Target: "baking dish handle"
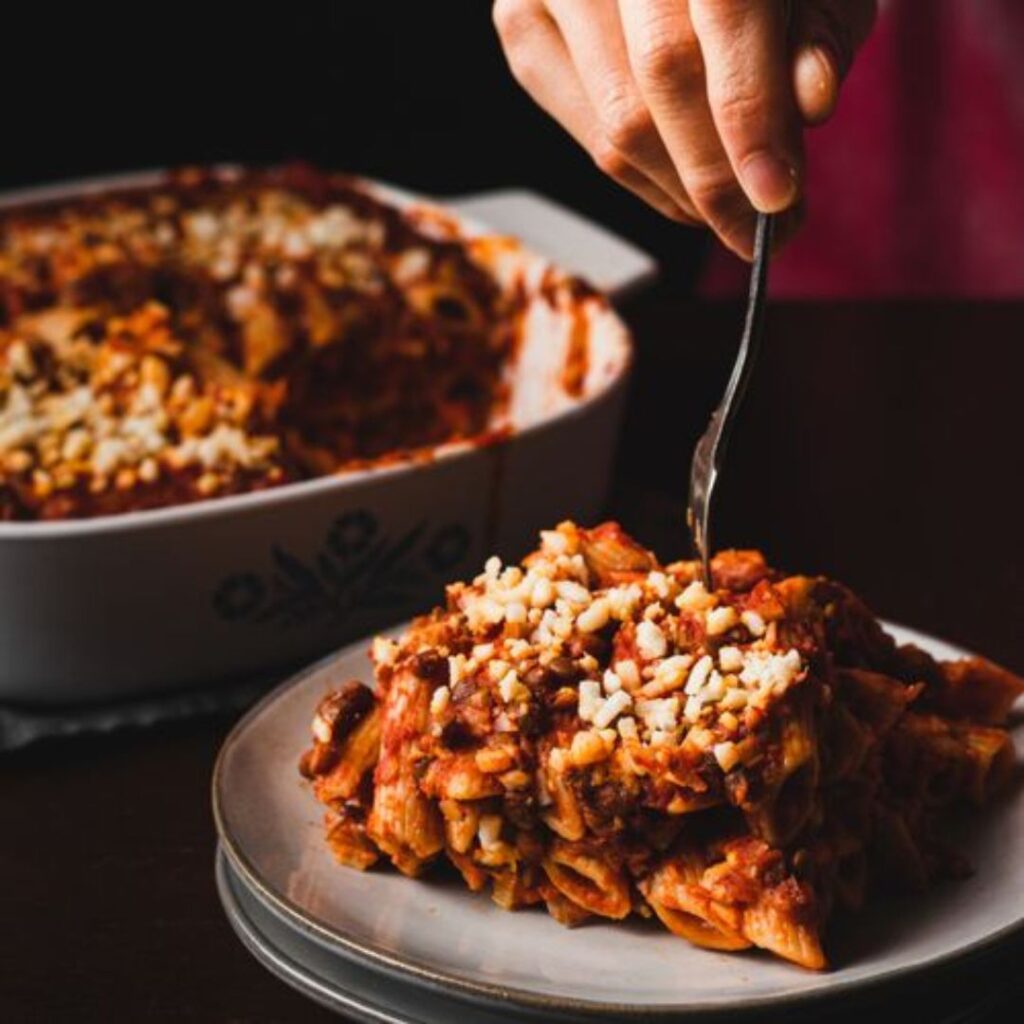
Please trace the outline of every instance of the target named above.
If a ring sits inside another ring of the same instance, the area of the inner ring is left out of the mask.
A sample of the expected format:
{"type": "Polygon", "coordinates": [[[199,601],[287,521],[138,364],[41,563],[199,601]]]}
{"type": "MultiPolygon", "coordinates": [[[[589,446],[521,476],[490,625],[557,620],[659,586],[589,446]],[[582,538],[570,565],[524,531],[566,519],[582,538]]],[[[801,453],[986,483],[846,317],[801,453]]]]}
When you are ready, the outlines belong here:
{"type": "Polygon", "coordinates": [[[471,220],[477,221],[482,225],[519,238],[526,246],[567,270],[585,279],[617,301],[651,282],[657,275],[657,266],[653,258],[638,248],[576,212],[532,191],[511,189],[483,192],[444,200],[445,204],[471,220]]]}

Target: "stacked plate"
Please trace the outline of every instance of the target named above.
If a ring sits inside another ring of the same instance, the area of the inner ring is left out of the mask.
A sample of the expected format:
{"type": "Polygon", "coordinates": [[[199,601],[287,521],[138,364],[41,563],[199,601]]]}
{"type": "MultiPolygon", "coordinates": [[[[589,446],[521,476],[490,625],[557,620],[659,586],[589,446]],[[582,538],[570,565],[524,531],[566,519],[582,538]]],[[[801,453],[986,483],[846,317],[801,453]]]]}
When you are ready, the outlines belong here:
{"type": "MultiPolygon", "coordinates": [[[[1002,975],[995,959],[1019,931],[1022,919],[1024,800],[1020,786],[961,838],[978,874],[964,882],[938,887],[924,899],[876,903],[854,920],[839,923],[830,947],[836,969],[814,974],[761,954],[722,954],[698,949],[645,922],[595,924],[568,931],[540,912],[507,913],[453,879],[409,880],[386,868],[362,873],[338,866],[323,837],[321,809],[297,771],[298,758],[309,742],[309,723],[319,698],[343,680],[370,676],[365,641],[343,651],[290,680],[250,711],[227,739],[215,770],[212,799],[221,844],[217,857],[217,886],[229,920],[245,945],[262,964],[297,990],[353,1019],[393,1024],[449,1022],[680,1020],[794,1016],[858,1017],[881,1001],[913,993],[916,1017],[950,1021],[974,1019],[979,988],[996,995],[1002,975]]],[[[916,643],[942,658],[965,653],[940,641],[892,627],[899,640],[916,643]]]]}

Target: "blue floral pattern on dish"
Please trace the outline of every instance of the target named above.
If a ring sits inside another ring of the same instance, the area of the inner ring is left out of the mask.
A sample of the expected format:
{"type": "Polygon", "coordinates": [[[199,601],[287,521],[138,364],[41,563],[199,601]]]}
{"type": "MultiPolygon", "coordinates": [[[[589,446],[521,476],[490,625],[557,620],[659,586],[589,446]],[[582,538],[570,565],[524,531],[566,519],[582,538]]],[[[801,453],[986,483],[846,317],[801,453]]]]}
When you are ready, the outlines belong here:
{"type": "Polygon", "coordinates": [[[469,550],[471,537],[468,528],[455,522],[434,528],[423,520],[397,537],[383,536],[377,519],[364,508],[344,513],[333,522],[318,553],[305,560],[276,543],[270,550],[272,569],[266,576],[247,571],[230,574],[217,586],[212,599],[214,610],[224,621],[257,624],[275,623],[286,628],[326,617],[344,621],[355,608],[382,611],[405,608],[434,583],[443,581],[469,550]]]}

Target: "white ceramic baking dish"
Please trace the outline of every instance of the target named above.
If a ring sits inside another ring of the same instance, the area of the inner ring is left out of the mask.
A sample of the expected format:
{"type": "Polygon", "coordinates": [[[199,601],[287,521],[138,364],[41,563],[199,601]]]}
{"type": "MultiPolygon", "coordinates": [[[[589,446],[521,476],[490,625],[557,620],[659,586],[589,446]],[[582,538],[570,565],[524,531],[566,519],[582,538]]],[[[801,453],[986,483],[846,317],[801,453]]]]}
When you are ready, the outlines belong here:
{"type": "MultiPolygon", "coordinates": [[[[506,284],[522,283],[530,300],[520,356],[512,371],[511,436],[492,444],[457,444],[438,450],[433,461],[351,472],[203,503],[80,521],[0,524],[0,701],[30,705],[80,704],[283,671],[439,601],[445,582],[473,572],[490,552],[521,555],[540,528],[564,517],[594,520],[605,495],[631,355],[629,334],[604,297],[578,293],[564,270],[579,274],[613,297],[635,287],[654,274],[651,259],[621,240],[540,196],[519,191],[482,194],[439,207],[388,186],[367,182],[367,188],[433,226],[431,230],[463,236],[506,284]],[[590,357],[582,394],[575,398],[562,391],[560,373],[575,324],[583,326],[590,357]],[[493,236],[509,232],[536,249],[493,236]]],[[[158,173],[95,180],[4,195],[0,206],[160,181],[158,173]]]]}

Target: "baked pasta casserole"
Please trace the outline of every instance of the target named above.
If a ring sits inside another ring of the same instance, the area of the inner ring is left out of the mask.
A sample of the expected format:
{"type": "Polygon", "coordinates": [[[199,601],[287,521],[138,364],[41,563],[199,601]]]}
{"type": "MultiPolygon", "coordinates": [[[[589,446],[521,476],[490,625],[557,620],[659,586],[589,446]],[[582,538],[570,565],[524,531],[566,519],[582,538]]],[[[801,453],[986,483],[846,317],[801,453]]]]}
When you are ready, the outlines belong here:
{"type": "Polygon", "coordinates": [[[352,181],[300,167],[271,171],[183,171],[156,185],[0,210],[0,520],[70,518],[137,510],[260,489],[414,453],[489,430],[506,396],[502,370],[512,349],[521,297],[504,290],[467,245],[430,230],[427,223],[378,201],[352,181]]]}
{"type": "Polygon", "coordinates": [[[861,601],[832,580],[774,573],[756,551],[723,551],[713,560],[713,590],[707,590],[693,561],[663,565],[612,522],[587,530],[564,522],[519,567],[491,558],[476,580],[449,586],[446,606],[416,620],[398,641],[380,638],[373,643],[374,690],[353,680],[323,698],[312,721],[313,743],[300,762],[326,812],[326,837],[341,863],[365,870],[383,857],[412,877],[446,857],[473,891],[486,889],[505,910],[540,905],[567,926],[597,918],[655,917],[672,932],[700,946],[731,951],[757,946],[810,969],[827,966],[824,931],[834,909],[859,907],[871,891],[921,889],[940,877],[962,873],[967,865],[942,842],[942,821],[955,808],[984,803],[1008,776],[1015,760],[1010,738],[1001,726],[1024,681],[980,657],[940,663],[915,646],[897,646],[861,601]]]}

